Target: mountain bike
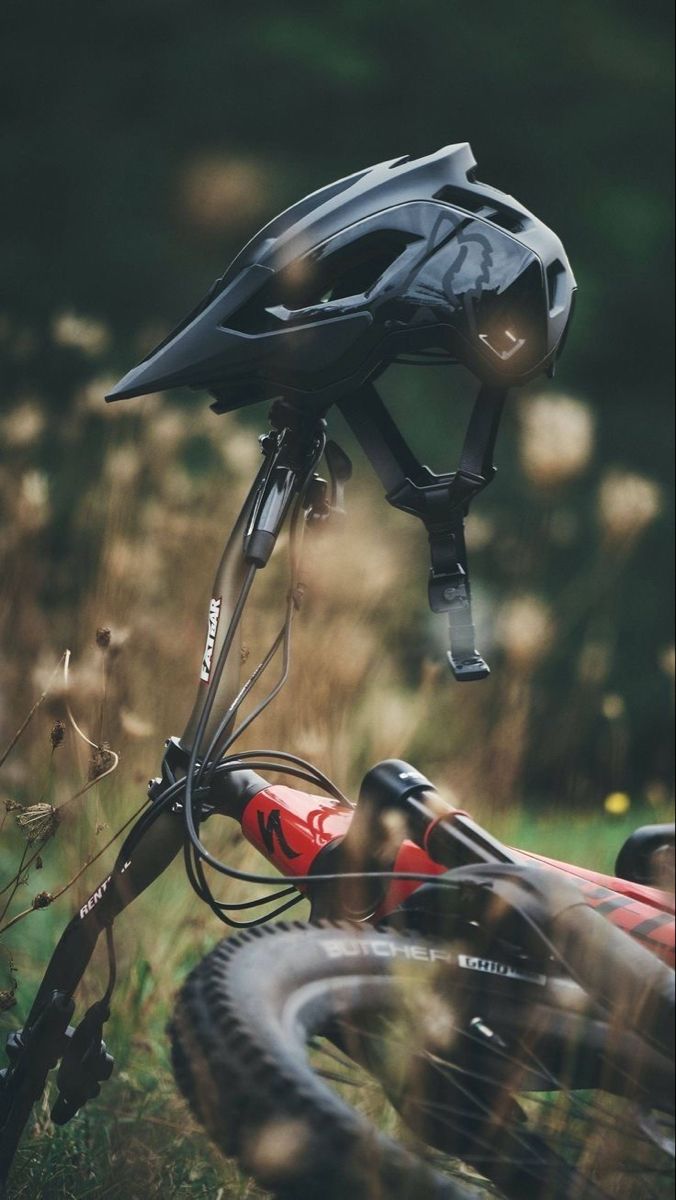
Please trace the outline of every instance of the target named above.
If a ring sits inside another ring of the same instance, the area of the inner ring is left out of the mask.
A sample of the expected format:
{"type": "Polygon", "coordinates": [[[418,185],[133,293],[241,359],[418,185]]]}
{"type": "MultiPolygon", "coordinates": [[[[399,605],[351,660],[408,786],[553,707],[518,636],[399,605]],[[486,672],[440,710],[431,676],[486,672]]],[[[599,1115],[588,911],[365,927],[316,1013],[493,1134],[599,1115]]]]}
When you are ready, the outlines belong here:
{"type": "MultiPolygon", "coordinates": [[[[233,745],[280,691],[288,675],[293,623],[301,601],[301,542],[343,509],[350,459],[326,434],[326,421],[281,402],[272,407],[270,429],[261,440],[262,463],[226,544],[210,601],[197,700],[182,736],[168,739],[160,776],[150,781],[147,807],[127,837],[111,871],[71,920],[57,945],[23,1030],[10,1034],[0,1093],[0,1175],[5,1183],[21,1133],[51,1070],[56,1070],[55,1123],[70,1121],[110,1076],[114,1064],[102,1037],[115,986],[114,920],[182,851],[190,884],[218,918],[241,931],[226,939],[194,970],[181,991],[169,1030],[177,1082],[214,1141],[279,1197],[466,1198],[480,1194],[545,1198],[667,1195],[673,1158],[674,897],[652,885],[652,852],[673,845],[673,826],[639,830],[619,854],[617,879],[511,849],[445,801],[418,769],[398,759],[379,763],[366,774],[356,806],[316,767],[288,751],[237,751],[233,745]],[[247,598],[288,521],[289,580],[284,621],[267,654],[241,685],[237,635],[247,598]],[[214,856],[203,841],[205,826],[219,815],[236,820],[244,836],[276,870],[264,874],[238,870],[214,856]],[[101,932],[107,941],[110,976],[104,995],[73,1025],[74,995],[101,932]],[[218,900],[211,889],[215,873],[269,889],[249,902],[218,900]],[[280,672],[271,688],[242,715],[243,705],[277,659],[280,672]],[[277,920],[303,896],[312,904],[309,924],[277,920]],[[323,457],[329,480],[317,474],[323,457]]],[[[463,683],[488,671],[474,644],[466,553],[460,531],[470,496],[488,483],[501,396],[484,388],[476,402],[458,472],[441,478],[420,467],[374,395],[369,396],[370,422],[380,422],[381,446],[376,465],[390,480],[398,468],[411,484],[402,506],[413,512],[413,488],[426,519],[435,492],[430,596],[445,599],[451,622],[450,665],[463,683]],[[457,560],[438,569],[443,522],[455,522],[457,560]]],[[[373,442],[347,403],[343,410],[368,448],[373,442]]]]}

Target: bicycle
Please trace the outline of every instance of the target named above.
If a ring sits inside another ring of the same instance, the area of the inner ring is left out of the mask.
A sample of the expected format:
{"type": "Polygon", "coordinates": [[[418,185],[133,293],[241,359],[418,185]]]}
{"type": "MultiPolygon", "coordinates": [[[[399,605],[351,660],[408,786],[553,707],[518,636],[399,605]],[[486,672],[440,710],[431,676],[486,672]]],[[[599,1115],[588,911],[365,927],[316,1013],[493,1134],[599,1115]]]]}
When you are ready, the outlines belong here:
{"type": "MultiPolygon", "coordinates": [[[[322,1197],[469,1199],[479,1187],[510,1198],[666,1196],[673,1157],[674,898],[650,884],[651,851],[673,843],[673,826],[640,830],[620,852],[617,879],[511,849],[443,799],[411,764],[389,759],[367,772],[356,807],[319,769],[288,751],[233,751],[240,736],[281,691],[289,671],[292,625],[299,606],[301,537],[342,509],[352,464],[326,432],[326,402],[312,406],[291,392],[273,404],[260,467],[225,546],[210,602],[198,694],[183,735],[168,740],[160,776],[150,782],[147,808],[128,835],[112,870],[70,922],[55,949],[23,1030],[10,1035],[0,1094],[0,1178],[5,1182],[22,1130],[51,1070],[58,1065],[53,1121],[65,1124],[97,1093],[114,1068],[102,1036],[115,984],[114,919],[181,851],[193,890],[223,922],[245,930],[221,943],[192,973],[181,992],[170,1028],[176,1080],[196,1113],[221,1148],[282,1200],[322,1197]],[[267,654],[241,685],[237,633],[256,575],[267,564],[288,522],[289,580],[284,621],[267,654]],[[237,820],[246,839],[275,867],[275,874],[240,871],[214,857],[202,840],[202,825],[223,814],[237,820]],[[110,979],[103,995],[73,1028],[73,996],[101,933],[106,935],[110,979]],[[346,1097],[371,1080],[387,1102],[391,1135],[384,1134],[346,1097]],[[215,898],[206,870],[273,889],[262,898],[234,903],[215,898]],[[278,655],[282,666],[274,685],[243,717],[241,708],[278,655]],[[304,896],[312,902],[311,923],[266,922],[281,916],[304,896]],[[324,793],[268,781],[275,771],[324,793]],[[317,474],[323,457],[329,480],[317,474]],[[262,905],[267,912],[239,919],[262,905]]],[[[431,545],[430,604],[449,616],[449,666],[463,684],[483,678],[489,669],[476,648],[463,526],[470,501],[493,479],[493,451],[506,388],[494,375],[479,390],[457,472],[436,476],[417,462],[368,378],[336,400],[386,486],[389,502],[423,520],[431,545]]],[[[147,387],[152,355],[132,385],[123,381],[112,397],[147,387]]],[[[190,330],[221,294],[218,290],[177,333],[190,330]]],[[[475,218],[465,197],[463,236],[475,218]]]]}

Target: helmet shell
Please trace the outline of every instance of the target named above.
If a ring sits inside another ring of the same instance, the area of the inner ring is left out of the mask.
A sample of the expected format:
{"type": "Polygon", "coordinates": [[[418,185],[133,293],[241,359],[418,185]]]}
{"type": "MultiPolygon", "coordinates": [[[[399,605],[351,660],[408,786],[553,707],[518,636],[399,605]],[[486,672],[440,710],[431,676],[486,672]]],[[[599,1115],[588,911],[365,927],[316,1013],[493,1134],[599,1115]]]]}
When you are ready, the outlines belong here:
{"type": "Polygon", "coordinates": [[[516,200],[475,179],[475,160],[466,142],[418,159],[404,158],[382,163],[326,186],[292,206],[262,229],[244,248],[195,310],[108,394],[109,401],[179,386],[207,388],[223,411],[284,393],[321,409],[349,393],[401,355],[434,355],[464,363],[482,382],[504,386],[522,383],[551,368],[562,346],[572,310],[575,280],[559,238],[516,200]]]}

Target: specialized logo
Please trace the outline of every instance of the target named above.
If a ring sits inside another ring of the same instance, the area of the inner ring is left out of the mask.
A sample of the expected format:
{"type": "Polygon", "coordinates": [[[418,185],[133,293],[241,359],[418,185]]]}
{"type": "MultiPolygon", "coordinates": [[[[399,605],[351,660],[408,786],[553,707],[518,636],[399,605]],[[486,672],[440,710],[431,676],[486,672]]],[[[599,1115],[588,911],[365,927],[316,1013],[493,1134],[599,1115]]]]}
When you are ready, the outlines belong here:
{"type": "Polygon", "coordinates": [[[201,681],[208,683],[210,678],[213,654],[217,633],[220,616],[222,599],[220,597],[211,599],[208,616],[208,627],[206,643],[204,651],[200,676],[201,681]]]}
{"type": "Polygon", "coordinates": [[[106,891],[112,876],[108,876],[81,908],[79,913],[81,920],[92,910],[101,899],[106,891]]]}
{"type": "Polygon", "coordinates": [[[545,975],[526,971],[498,961],[478,957],[459,954],[458,959],[459,966],[466,969],[482,972],[506,978],[522,980],[544,986],[547,980],[545,975]]]}
{"type": "Polygon", "coordinates": [[[275,856],[275,837],[281,850],[288,859],[294,859],[300,857],[299,852],[294,851],[289,845],[284,834],[281,821],[281,809],[273,809],[267,816],[262,810],[258,810],[257,817],[258,828],[263,843],[269,855],[275,856]]]}
{"type": "Polygon", "coordinates": [[[398,959],[409,961],[438,962],[452,962],[452,955],[440,948],[403,941],[390,941],[385,939],[364,937],[360,938],[321,941],[321,944],[328,958],[371,957],[393,960],[398,959]]]}

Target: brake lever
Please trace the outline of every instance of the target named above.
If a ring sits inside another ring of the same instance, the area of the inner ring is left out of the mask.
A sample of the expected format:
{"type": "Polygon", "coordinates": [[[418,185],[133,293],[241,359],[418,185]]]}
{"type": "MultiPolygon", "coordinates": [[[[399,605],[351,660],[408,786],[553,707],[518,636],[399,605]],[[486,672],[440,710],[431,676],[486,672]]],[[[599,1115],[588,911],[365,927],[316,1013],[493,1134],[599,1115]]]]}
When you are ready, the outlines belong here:
{"type": "Polygon", "coordinates": [[[330,483],[316,473],[312,478],[308,487],[305,499],[308,521],[313,524],[322,524],[335,514],[345,516],[345,485],[352,475],[352,464],[348,456],[333,440],[327,442],[324,453],[328,469],[330,483]]]}
{"type": "Polygon", "coordinates": [[[87,1101],[99,1095],[101,1083],[109,1079],[113,1071],[114,1061],[102,1038],[103,1026],[110,1014],[107,1002],[97,1001],[92,1005],[76,1028],[69,1027],[66,1034],[68,1040],[62,1058],[56,1081],[59,1093],[51,1112],[52,1119],[57,1126],[68,1122],[87,1101]]]}

